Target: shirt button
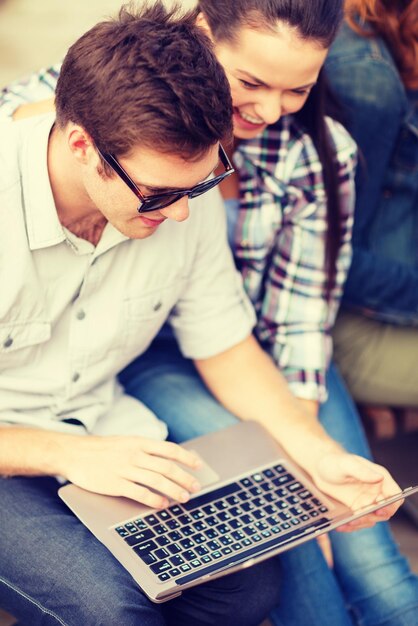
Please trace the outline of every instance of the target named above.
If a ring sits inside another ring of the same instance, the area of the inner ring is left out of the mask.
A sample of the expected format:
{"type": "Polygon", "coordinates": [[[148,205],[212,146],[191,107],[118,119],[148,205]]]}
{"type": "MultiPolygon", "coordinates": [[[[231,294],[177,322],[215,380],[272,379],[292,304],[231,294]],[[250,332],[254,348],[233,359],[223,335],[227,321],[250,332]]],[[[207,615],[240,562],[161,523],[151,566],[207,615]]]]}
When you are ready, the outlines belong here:
{"type": "Polygon", "coordinates": [[[80,373],[76,372],[75,372],[72,377],[72,382],[76,382],[78,381],[80,377],[80,373]]]}
{"type": "Polygon", "coordinates": [[[156,303],[153,308],[154,311],[158,311],[161,307],[162,306],[162,302],[160,301],[156,303]]]}
{"type": "Polygon", "coordinates": [[[7,337],[3,344],[4,347],[6,348],[10,347],[13,343],[13,338],[9,336],[10,337],[7,337]]]}
{"type": "Polygon", "coordinates": [[[81,309],[77,312],[76,316],[78,320],[83,320],[86,316],[86,315],[85,311],[81,309]]]}

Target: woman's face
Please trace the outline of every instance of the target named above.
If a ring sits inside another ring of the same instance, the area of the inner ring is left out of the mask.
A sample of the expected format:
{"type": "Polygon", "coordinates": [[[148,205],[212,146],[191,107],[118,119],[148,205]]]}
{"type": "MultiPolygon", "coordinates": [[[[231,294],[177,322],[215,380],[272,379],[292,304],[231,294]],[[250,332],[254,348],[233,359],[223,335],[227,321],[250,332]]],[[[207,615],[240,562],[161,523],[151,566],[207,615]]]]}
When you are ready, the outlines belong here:
{"type": "Polygon", "coordinates": [[[238,31],[234,42],[214,42],[218,59],[223,66],[230,84],[234,110],[234,135],[240,139],[251,139],[264,130],[266,126],[275,123],[281,116],[299,111],[305,103],[310,91],[316,82],[328,50],[315,40],[302,40],[295,29],[278,21],[276,32],[243,27],[238,31]]]}

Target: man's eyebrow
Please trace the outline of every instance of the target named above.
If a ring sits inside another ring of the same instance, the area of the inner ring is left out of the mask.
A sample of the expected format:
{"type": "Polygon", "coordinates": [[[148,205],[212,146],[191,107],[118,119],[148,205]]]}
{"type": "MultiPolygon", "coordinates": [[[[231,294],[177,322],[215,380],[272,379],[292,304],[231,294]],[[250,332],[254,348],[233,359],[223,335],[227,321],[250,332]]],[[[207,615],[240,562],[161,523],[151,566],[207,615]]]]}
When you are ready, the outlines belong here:
{"type": "MultiPolygon", "coordinates": [[[[238,69],[237,71],[244,75],[255,83],[256,83],[261,86],[267,87],[268,88],[272,88],[272,86],[266,83],[260,79],[255,76],[244,70],[238,69]]],[[[313,82],[308,84],[295,87],[292,89],[304,89],[312,87],[316,84],[316,81],[313,82]]]]}
{"type": "MultiPolygon", "coordinates": [[[[134,181],[137,187],[141,188],[150,192],[154,194],[159,194],[163,193],[170,192],[184,191],[185,189],[189,189],[189,187],[177,187],[157,186],[149,185],[143,182],[134,181]]],[[[199,182],[203,182],[207,178],[215,171],[218,166],[220,161],[219,162],[219,158],[215,165],[207,175],[199,182]]]]}

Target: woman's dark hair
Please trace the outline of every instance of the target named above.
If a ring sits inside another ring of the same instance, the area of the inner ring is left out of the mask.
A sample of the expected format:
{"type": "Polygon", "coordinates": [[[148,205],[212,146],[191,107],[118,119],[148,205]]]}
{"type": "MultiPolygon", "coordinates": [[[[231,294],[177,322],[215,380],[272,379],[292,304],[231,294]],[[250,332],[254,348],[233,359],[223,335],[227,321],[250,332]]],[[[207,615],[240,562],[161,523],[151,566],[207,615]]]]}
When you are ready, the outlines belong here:
{"type": "MultiPolygon", "coordinates": [[[[330,46],[337,33],[343,18],[343,0],[221,0],[199,0],[198,9],[204,14],[216,41],[232,42],[241,27],[249,27],[259,30],[276,31],[278,21],[293,27],[301,39],[314,41],[326,48],[330,46]]],[[[342,242],[342,219],[340,206],[338,173],[335,149],[325,121],[325,114],[331,114],[331,108],[327,107],[332,102],[332,116],[338,119],[336,103],[332,98],[330,90],[326,83],[324,72],[321,71],[317,83],[311,92],[303,108],[295,116],[305,130],[312,138],[323,169],[324,182],[327,198],[327,218],[326,257],[327,279],[326,291],[328,298],[335,284],[336,272],[336,263],[340,246],[342,242]]]]}

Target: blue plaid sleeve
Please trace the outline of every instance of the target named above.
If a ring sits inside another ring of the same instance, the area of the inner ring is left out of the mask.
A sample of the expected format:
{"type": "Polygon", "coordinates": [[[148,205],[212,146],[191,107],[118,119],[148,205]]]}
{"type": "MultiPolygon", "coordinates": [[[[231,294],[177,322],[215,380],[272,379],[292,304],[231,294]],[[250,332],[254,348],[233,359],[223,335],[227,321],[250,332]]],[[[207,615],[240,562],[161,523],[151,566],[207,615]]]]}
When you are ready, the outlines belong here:
{"type": "Polygon", "coordinates": [[[25,103],[38,101],[50,98],[54,93],[61,65],[60,63],[47,68],[43,69],[36,73],[24,78],[18,80],[3,88],[0,93],[0,119],[10,118],[18,107],[25,103]]]}

